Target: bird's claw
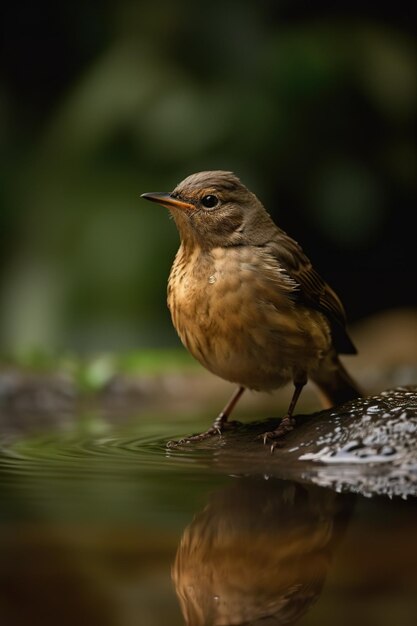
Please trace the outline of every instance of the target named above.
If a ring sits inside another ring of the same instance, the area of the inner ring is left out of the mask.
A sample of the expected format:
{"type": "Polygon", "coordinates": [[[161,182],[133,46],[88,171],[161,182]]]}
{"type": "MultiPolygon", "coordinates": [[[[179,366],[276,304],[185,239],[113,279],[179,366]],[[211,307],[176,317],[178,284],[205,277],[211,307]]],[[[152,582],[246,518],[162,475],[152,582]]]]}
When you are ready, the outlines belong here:
{"type": "Polygon", "coordinates": [[[223,432],[228,431],[235,430],[241,423],[238,421],[223,421],[219,419],[216,419],[216,420],[211,428],[216,430],[220,436],[223,432]]]}
{"type": "Polygon", "coordinates": [[[280,424],[275,430],[266,432],[258,436],[257,439],[262,439],[264,446],[271,442],[270,451],[272,455],[276,447],[281,447],[283,444],[282,439],[286,434],[294,429],[295,424],[295,420],[287,416],[282,419],[280,424]]]}
{"type": "Polygon", "coordinates": [[[206,431],[202,433],[195,434],[181,439],[177,441],[173,440],[168,441],[166,445],[167,448],[172,449],[178,447],[182,445],[186,445],[191,443],[203,441],[212,437],[215,436],[221,437],[224,431],[228,430],[232,430],[236,428],[240,423],[236,421],[227,422],[229,421],[220,422],[222,421],[217,421],[206,431]]]}
{"type": "Polygon", "coordinates": [[[166,446],[171,449],[178,447],[182,445],[190,444],[190,443],[202,441],[216,435],[221,435],[221,431],[218,428],[212,427],[204,432],[188,436],[181,439],[177,441],[175,440],[171,440],[167,442],[166,446]]]}

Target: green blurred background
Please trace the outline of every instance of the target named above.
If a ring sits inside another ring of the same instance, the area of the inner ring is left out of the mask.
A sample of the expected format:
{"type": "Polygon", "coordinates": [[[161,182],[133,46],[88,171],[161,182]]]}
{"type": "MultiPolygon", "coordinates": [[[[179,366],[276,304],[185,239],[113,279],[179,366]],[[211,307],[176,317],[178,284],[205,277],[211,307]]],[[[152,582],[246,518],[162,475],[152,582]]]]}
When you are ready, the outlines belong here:
{"type": "Polygon", "coordinates": [[[352,322],[382,310],[415,305],[415,229],[411,224],[416,194],[416,153],[414,140],[417,88],[414,26],[407,3],[394,3],[388,7],[356,2],[254,2],[250,0],[198,2],[157,0],[87,3],[80,0],[52,4],[24,1],[6,4],[3,22],[3,68],[0,92],[1,157],[0,224],[0,343],[3,355],[20,356],[36,351],[51,353],[70,350],[80,353],[179,345],[165,305],[167,275],[178,244],[177,233],[165,210],[139,200],[141,192],[170,190],[186,175],[204,169],[233,169],[263,201],[280,225],[300,242],[319,270],[341,295],[352,322]]]}

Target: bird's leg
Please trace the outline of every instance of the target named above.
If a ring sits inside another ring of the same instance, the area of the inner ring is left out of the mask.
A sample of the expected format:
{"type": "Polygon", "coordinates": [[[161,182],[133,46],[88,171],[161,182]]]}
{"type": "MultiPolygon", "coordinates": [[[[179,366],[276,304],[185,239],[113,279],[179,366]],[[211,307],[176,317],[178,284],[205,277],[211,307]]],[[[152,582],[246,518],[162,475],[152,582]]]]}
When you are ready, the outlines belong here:
{"type": "Polygon", "coordinates": [[[307,381],[306,375],[304,373],[294,380],[294,390],[287,413],[282,419],[279,425],[275,430],[263,433],[260,437],[263,441],[265,445],[269,442],[271,442],[271,451],[272,453],[278,444],[278,440],[285,436],[289,432],[295,427],[295,421],[292,416],[301,392],[307,381]]]}
{"type": "Polygon", "coordinates": [[[235,406],[245,390],[245,387],[239,386],[235,391],[219,415],[218,415],[213,423],[212,428],[220,434],[224,430],[227,428],[231,428],[238,424],[238,422],[229,422],[228,419],[235,406]]]}
{"type": "Polygon", "coordinates": [[[245,390],[245,387],[239,386],[235,391],[219,415],[217,416],[212,425],[208,430],[202,433],[192,435],[184,438],[178,441],[170,441],[167,443],[167,447],[172,448],[184,444],[201,441],[216,435],[221,435],[224,430],[228,429],[232,429],[237,426],[238,422],[229,422],[228,419],[232,411],[245,390]]]}

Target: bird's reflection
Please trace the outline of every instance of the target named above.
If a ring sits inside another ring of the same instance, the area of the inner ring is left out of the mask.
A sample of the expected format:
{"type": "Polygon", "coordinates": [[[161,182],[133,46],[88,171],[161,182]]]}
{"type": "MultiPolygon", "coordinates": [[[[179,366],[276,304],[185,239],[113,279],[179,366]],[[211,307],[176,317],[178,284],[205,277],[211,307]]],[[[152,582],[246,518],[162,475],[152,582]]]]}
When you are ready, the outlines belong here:
{"type": "Polygon", "coordinates": [[[187,626],[268,626],[282,624],[294,624],[318,598],[331,562],[333,551],[345,529],[353,506],[353,498],[315,487],[273,479],[267,480],[248,478],[234,479],[232,485],[213,494],[204,510],[198,514],[184,532],[176,556],[172,571],[174,583],[187,626]]]}

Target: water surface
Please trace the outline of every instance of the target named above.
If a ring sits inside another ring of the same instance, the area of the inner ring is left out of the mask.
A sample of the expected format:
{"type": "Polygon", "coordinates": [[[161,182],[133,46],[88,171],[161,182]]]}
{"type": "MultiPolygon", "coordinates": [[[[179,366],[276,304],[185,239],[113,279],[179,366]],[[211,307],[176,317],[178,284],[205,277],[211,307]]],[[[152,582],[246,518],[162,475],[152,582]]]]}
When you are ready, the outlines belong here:
{"type": "MultiPolygon", "coordinates": [[[[417,623],[417,508],[414,496],[415,466],[398,463],[399,446],[393,450],[363,437],[366,445],[356,437],[356,456],[351,440],[340,438],[338,450],[357,457],[356,462],[335,463],[334,437],[323,431],[320,420],[294,434],[285,447],[272,454],[253,438],[265,429],[265,423],[242,427],[238,433],[191,447],[166,450],[167,439],[206,428],[207,420],[137,416],[126,421],[85,414],[54,429],[9,429],[3,436],[0,454],[1,525],[0,530],[0,623],[8,626],[72,624],[78,623],[101,626],[223,625],[320,624],[399,624],[406,626],[417,623]],[[364,444],[372,458],[366,459],[364,444]],[[314,444],[322,437],[319,451],[314,444]]],[[[372,401],[361,412],[372,416],[372,401]]],[[[413,421],[404,419],[405,429],[411,432],[413,421]]]]}

